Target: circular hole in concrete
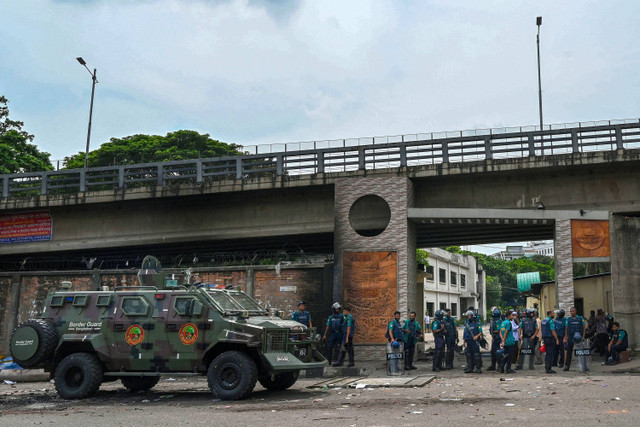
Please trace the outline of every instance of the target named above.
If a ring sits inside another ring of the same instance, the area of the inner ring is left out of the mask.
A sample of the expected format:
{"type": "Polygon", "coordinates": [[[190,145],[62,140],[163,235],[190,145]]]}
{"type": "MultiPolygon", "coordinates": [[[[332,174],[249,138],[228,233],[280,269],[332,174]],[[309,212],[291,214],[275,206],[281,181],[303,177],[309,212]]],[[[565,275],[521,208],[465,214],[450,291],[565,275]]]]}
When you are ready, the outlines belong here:
{"type": "Polygon", "coordinates": [[[350,208],[349,217],[349,221],[352,228],[360,235],[366,237],[370,237],[379,235],[386,229],[389,224],[391,216],[390,208],[387,202],[382,198],[376,195],[365,195],[356,200],[350,208]]]}

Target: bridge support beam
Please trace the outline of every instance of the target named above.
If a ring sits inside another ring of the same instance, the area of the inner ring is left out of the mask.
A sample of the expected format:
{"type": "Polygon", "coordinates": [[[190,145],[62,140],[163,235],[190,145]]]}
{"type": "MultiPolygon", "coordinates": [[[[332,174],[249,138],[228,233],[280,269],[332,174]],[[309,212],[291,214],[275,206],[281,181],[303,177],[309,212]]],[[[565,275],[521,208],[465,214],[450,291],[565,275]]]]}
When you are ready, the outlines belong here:
{"type": "Polygon", "coordinates": [[[629,348],[636,352],[640,351],[640,286],[640,260],[638,247],[640,240],[640,218],[620,215],[612,215],[610,221],[610,230],[611,252],[613,316],[620,324],[622,329],[626,330],[629,335],[629,348]]]}
{"type": "Polygon", "coordinates": [[[573,262],[572,251],[571,219],[557,219],[555,225],[555,236],[554,240],[555,264],[556,300],[559,308],[564,309],[568,316],[569,310],[574,304],[573,262]]]}

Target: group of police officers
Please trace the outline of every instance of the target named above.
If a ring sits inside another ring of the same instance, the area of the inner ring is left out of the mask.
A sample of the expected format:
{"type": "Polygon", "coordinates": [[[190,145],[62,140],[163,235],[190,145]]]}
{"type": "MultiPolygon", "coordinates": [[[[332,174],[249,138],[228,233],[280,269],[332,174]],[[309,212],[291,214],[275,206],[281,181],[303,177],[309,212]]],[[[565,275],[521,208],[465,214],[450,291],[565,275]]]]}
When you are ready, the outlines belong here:
{"type": "MultiPolygon", "coordinates": [[[[583,317],[578,315],[576,308],[572,306],[569,317],[565,317],[565,310],[548,311],[544,319],[538,321],[536,310],[530,308],[519,314],[516,310],[507,310],[504,314],[497,308],[493,309],[489,330],[492,340],[490,353],[491,362],[487,370],[503,373],[516,373],[511,369],[512,363],[516,363],[516,370],[523,368],[525,356],[529,355],[529,369],[534,369],[534,356],[537,348],[542,345],[545,353],[545,373],[557,373],[551,368],[564,366],[563,371],[569,371],[575,346],[585,340],[588,325],[583,317]]],[[[339,353],[338,360],[332,366],[342,366],[346,355],[350,356],[348,366],[354,366],[353,338],[355,330],[355,320],[349,307],[342,307],[336,302],[332,307],[332,314],[328,317],[323,337],[326,342],[326,356],[330,365],[335,352],[339,353]]],[[[454,353],[459,342],[457,327],[450,309],[436,311],[430,327],[435,343],[432,370],[436,372],[453,369],[454,353]]],[[[403,343],[405,351],[405,370],[417,369],[413,364],[416,344],[424,336],[414,311],[402,324],[400,311],[396,311],[393,318],[388,324],[385,336],[390,343],[403,343]]],[[[463,329],[463,338],[467,363],[464,373],[481,373],[482,363],[480,347],[486,348],[487,344],[482,331],[481,319],[473,307],[469,307],[463,329]]],[[[628,335],[617,322],[613,322],[612,336],[605,352],[605,364],[619,363],[619,353],[628,348],[628,335]]],[[[311,315],[305,309],[305,303],[301,301],[291,319],[312,328],[311,315]]]]}

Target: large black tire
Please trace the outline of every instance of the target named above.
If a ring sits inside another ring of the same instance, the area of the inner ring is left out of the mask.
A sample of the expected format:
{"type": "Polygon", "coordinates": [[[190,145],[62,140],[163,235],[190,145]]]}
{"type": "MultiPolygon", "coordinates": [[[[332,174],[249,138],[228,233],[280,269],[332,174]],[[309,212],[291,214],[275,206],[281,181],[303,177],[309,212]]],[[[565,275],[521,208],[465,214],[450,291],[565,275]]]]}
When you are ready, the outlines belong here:
{"type": "Polygon", "coordinates": [[[159,382],[160,378],[159,376],[127,376],[121,378],[122,383],[130,392],[134,393],[140,391],[145,391],[150,389],[154,387],[159,382]]]}
{"type": "Polygon", "coordinates": [[[259,377],[259,381],[261,385],[265,388],[270,391],[280,391],[285,390],[293,386],[298,379],[299,375],[299,371],[294,371],[273,375],[263,376],[259,377]]]}
{"type": "Polygon", "coordinates": [[[103,379],[103,369],[99,360],[93,353],[74,353],[67,356],[60,362],[56,368],[54,377],[56,390],[60,397],[67,399],[81,399],[93,396],[97,391],[103,379]]]}
{"type": "Polygon", "coordinates": [[[15,362],[23,368],[33,368],[50,362],[58,342],[58,338],[54,326],[51,322],[39,319],[31,319],[24,322],[13,331],[10,343],[10,348],[13,360],[15,362]]]}
{"type": "Polygon", "coordinates": [[[257,367],[255,363],[246,353],[238,351],[227,351],[217,356],[210,364],[207,373],[208,382],[210,389],[214,396],[224,400],[236,400],[241,399],[249,394],[254,389],[257,379],[257,367]]]}

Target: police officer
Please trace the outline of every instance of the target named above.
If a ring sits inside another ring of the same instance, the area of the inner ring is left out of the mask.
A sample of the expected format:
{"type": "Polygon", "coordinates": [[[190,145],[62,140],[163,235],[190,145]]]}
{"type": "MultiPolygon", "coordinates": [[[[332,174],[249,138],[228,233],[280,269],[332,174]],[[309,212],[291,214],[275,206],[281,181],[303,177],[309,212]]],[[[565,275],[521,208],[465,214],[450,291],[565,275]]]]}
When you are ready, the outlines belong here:
{"type": "Polygon", "coordinates": [[[444,369],[449,370],[453,369],[454,351],[455,346],[459,340],[457,330],[455,323],[455,319],[451,315],[451,310],[447,308],[445,311],[444,323],[445,327],[445,342],[446,346],[445,355],[445,365],[444,369]]]}
{"type": "Polygon", "coordinates": [[[401,314],[400,311],[394,311],[394,318],[388,325],[389,334],[391,342],[400,342],[404,341],[404,335],[402,330],[402,326],[400,322],[400,318],[401,314]]]}
{"type": "Polygon", "coordinates": [[[555,349],[554,357],[553,362],[553,366],[562,367],[564,364],[565,357],[564,350],[564,344],[563,344],[565,333],[566,324],[565,313],[564,309],[558,309],[556,313],[554,320],[555,329],[559,342],[555,349]]]}
{"type": "Polygon", "coordinates": [[[586,333],[587,323],[582,317],[577,315],[577,311],[575,307],[570,307],[570,317],[566,318],[565,335],[563,340],[566,352],[565,357],[565,365],[562,371],[568,371],[571,363],[574,344],[574,337],[577,333],[582,341],[586,333]]]}
{"type": "Polygon", "coordinates": [[[347,352],[349,356],[349,362],[348,366],[350,367],[354,366],[354,358],[353,337],[355,330],[355,321],[348,306],[344,306],[343,311],[345,319],[342,325],[342,344],[339,358],[337,363],[333,364],[333,366],[343,366],[345,355],[347,352]]]}
{"type": "Polygon", "coordinates": [[[423,336],[419,322],[416,319],[416,311],[411,311],[409,320],[405,320],[403,327],[406,359],[405,360],[405,370],[414,370],[418,368],[413,365],[413,363],[416,345],[419,339],[423,336]]]}
{"type": "Polygon", "coordinates": [[[525,354],[529,354],[529,369],[534,370],[534,348],[533,341],[538,332],[537,322],[534,316],[534,309],[528,308],[525,312],[525,317],[521,323],[521,327],[522,343],[520,353],[516,370],[519,370],[523,368],[525,354]]]}
{"type": "Polygon", "coordinates": [[[500,349],[500,345],[502,341],[500,337],[500,330],[502,322],[502,318],[500,310],[494,307],[492,311],[492,320],[489,327],[489,331],[491,335],[492,339],[491,352],[491,363],[487,370],[488,371],[492,371],[496,370],[496,366],[500,366],[500,361],[498,357],[498,350],[500,349]]]}
{"type": "Polygon", "coordinates": [[[328,317],[324,334],[324,338],[327,342],[327,353],[326,357],[330,365],[333,358],[334,351],[336,351],[340,347],[342,340],[342,326],[344,322],[344,316],[340,304],[336,302],[332,306],[333,314],[328,317]],[[329,338],[327,339],[327,335],[329,332],[329,338]]]}
{"type": "Polygon", "coordinates": [[[445,344],[445,332],[446,328],[444,318],[444,314],[442,310],[437,310],[435,313],[434,320],[431,326],[432,333],[434,337],[435,347],[435,353],[434,351],[432,370],[439,373],[445,344]]]}
{"type": "Polygon", "coordinates": [[[619,322],[613,322],[612,327],[613,334],[610,342],[607,347],[606,353],[605,354],[606,360],[604,363],[608,365],[614,365],[620,362],[620,358],[619,353],[626,350],[628,347],[628,336],[627,332],[621,329],[619,322]]]}
{"type": "Polygon", "coordinates": [[[505,367],[506,369],[506,373],[512,374],[516,371],[511,370],[512,356],[516,342],[513,335],[513,329],[512,320],[514,320],[517,315],[516,311],[510,310],[506,313],[506,318],[502,323],[500,331],[501,346],[504,350],[503,358],[500,366],[499,373],[505,373],[505,367]]]}
{"type": "Polygon", "coordinates": [[[471,310],[466,312],[467,318],[463,335],[466,346],[466,350],[467,366],[464,372],[466,373],[470,373],[474,372],[474,366],[475,368],[475,373],[482,373],[481,369],[482,365],[480,350],[478,340],[482,335],[482,331],[475,312],[471,310]]]}
{"type": "Polygon", "coordinates": [[[554,320],[554,312],[551,310],[547,312],[547,317],[541,321],[541,332],[546,352],[545,357],[545,373],[555,374],[557,372],[552,369],[553,360],[556,353],[556,348],[559,344],[559,340],[556,331],[554,320]]]}
{"type": "Polygon", "coordinates": [[[292,315],[291,320],[297,321],[297,322],[301,323],[309,328],[312,328],[311,316],[309,312],[305,310],[305,302],[301,300],[298,304],[298,311],[295,311],[292,315]]]}

